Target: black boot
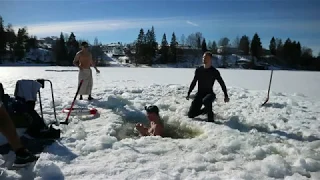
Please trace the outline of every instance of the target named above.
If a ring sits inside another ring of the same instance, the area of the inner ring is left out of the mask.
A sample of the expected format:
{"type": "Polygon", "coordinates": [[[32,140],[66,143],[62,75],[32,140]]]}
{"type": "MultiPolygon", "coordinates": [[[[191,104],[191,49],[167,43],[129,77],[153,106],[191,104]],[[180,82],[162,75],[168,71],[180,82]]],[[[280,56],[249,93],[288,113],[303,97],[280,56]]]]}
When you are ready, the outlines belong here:
{"type": "Polygon", "coordinates": [[[25,148],[21,148],[19,149],[15,152],[16,156],[16,158],[13,164],[13,167],[23,167],[30,163],[37,161],[39,157],[36,156],[31,153],[25,148]]]}
{"type": "Polygon", "coordinates": [[[208,115],[208,122],[214,122],[214,114],[211,110],[211,112],[208,112],[207,117],[208,115]]]}
{"type": "Polygon", "coordinates": [[[93,100],[94,98],[93,99],[91,95],[89,95],[88,98],[88,100],[93,100]]]}
{"type": "Polygon", "coordinates": [[[82,100],[83,100],[83,98],[81,94],[79,99],[82,100]]]}

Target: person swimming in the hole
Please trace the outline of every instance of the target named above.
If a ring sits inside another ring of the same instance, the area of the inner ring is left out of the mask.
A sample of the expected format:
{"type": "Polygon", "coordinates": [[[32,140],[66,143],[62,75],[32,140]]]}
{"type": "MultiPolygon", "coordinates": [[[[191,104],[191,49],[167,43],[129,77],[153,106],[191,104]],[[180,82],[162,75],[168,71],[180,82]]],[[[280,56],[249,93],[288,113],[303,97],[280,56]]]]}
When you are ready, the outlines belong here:
{"type": "Polygon", "coordinates": [[[145,106],[145,109],[147,113],[147,117],[150,122],[150,127],[146,127],[142,124],[141,123],[137,123],[136,126],[135,126],[141,136],[163,136],[164,125],[159,115],[159,109],[157,106],[153,105],[151,106],[145,106]]]}

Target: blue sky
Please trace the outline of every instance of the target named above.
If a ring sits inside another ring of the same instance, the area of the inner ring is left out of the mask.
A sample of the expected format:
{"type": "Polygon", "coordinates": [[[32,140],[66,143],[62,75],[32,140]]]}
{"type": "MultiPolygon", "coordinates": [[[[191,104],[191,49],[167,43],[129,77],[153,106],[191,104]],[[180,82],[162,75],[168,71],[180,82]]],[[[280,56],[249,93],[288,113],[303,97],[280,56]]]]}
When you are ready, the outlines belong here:
{"type": "Polygon", "coordinates": [[[88,40],[92,43],[96,36],[102,43],[119,42],[132,42],[137,38],[140,28],[147,29],[154,25],[158,42],[161,42],[163,33],[167,33],[167,39],[169,42],[174,31],[179,41],[182,34],[186,36],[194,32],[201,31],[206,40],[217,41],[222,37],[228,37],[232,42],[237,36],[248,35],[251,39],[256,31],[259,34],[264,47],[268,48],[269,42],[272,36],[284,39],[290,38],[301,42],[302,46],[307,46],[313,49],[315,56],[320,50],[320,0],[196,0],[101,0],[54,0],[21,0],[17,1],[2,0],[0,3],[0,15],[4,18],[5,24],[12,23],[15,28],[27,25],[29,33],[41,37],[54,35],[59,36],[60,32],[74,32],[77,38],[88,40]]]}

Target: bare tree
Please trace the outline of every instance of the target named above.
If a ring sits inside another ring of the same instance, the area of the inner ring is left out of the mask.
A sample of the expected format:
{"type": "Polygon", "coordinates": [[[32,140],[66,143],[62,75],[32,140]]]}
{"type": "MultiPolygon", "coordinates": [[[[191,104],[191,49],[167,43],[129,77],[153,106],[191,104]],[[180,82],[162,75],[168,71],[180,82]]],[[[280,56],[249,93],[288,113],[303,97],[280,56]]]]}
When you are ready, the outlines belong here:
{"type": "Polygon", "coordinates": [[[230,42],[229,38],[225,37],[224,37],[220,39],[218,43],[219,46],[224,46],[225,47],[229,45],[229,40],[230,42]]]}
{"type": "Polygon", "coordinates": [[[192,50],[191,55],[191,66],[194,67],[199,60],[199,50],[197,49],[192,49],[191,52],[192,50]]]}
{"type": "Polygon", "coordinates": [[[203,37],[201,32],[196,32],[195,36],[196,35],[197,48],[201,48],[202,46],[202,42],[204,38],[203,37]]]}
{"type": "Polygon", "coordinates": [[[198,47],[197,44],[197,38],[196,34],[193,33],[189,35],[186,40],[186,44],[192,47],[193,48],[197,48],[198,47]]]}
{"type": "Polygon", "coordinates": [[[95,61],[97,62],[100,57],[101,59],[103,55],[103,51],[101,47],[97,38],[97,37],[94,39],[94,43],[91,49],[92,55],[95,61]]]}
{"type": "Polygon", "coordinates": [[[181,46],[182,45],[186,45],[185,44],[186,39],[184,34],[182,34],[180,41],[181,46]]]}
{"type": "Polygon", "coordinates": [[[308,58],[313,56],[313,52],[311,48],[305,47],[303,47],[301,53],[302,51],[301,55],[302,53],[302,57],[307,57],[308,58]]]}
{"type": "Polygon", "coordinates": [[[240,44],[240,39],[238,35],[234,40],[232,46],[235,48],[239,48],[240,44]]]}
{"type": "Polygon", "coordinates": [[[95,37],[94,42],[94,46],[98,46],[99,44],[97,37],[95,37]]]}
{"type": "Polygon", "coordinates": [[[65,40],[67,41],[69,38],[69,34],[64,32],[63,35],[65,40]]]}
{"type": "Polygon", "coordinates": [[[201,48],[201,45],[203,44],[201,44],[203,40],[203,37],[201,32],[195,32],[197,33],[193,33],[188,36],[186,40],[186,45],[188,45],[192,47],[193,48],[201,48]]]}
{"type": "Polygon", "coordinates": [[[212,48],[212,41],[210,39],[207,44],[207,49],[211,50],[212,48]]]}

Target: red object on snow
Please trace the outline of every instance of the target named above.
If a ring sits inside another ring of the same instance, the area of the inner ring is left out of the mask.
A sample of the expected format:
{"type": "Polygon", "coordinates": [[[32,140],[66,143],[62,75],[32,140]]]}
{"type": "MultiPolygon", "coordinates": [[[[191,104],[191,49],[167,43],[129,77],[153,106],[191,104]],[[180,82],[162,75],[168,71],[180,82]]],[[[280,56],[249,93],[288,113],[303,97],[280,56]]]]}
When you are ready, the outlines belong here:
{"type": "Polygon", "coordinates": [[[71,111],[71,113],[75,115],[96,115],[98,111],[96,110],[98,109],[92,108],[87,109],[89,108],[65,108],[61,111],[64,113],[70,113],[70,109],[71,111]]]}

